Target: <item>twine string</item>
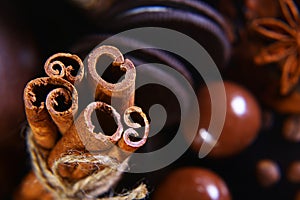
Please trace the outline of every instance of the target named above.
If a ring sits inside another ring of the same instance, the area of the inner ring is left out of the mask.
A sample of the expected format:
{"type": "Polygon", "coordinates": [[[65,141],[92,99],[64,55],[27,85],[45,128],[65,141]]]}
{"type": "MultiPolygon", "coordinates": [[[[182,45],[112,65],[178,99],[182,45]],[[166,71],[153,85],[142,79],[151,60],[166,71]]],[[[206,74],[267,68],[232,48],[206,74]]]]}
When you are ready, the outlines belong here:
{"type": "Polygon", "coordinates": [[[123,171],[128,167],[128,159],[121,163],[120,163],[106,155],[84,156],[86,155],[65,155],[55,161],[51,170],[47,166],[46,162],[35,143],[30,129],[27,136],[27,143],[31,158],[33,169],[38,179],[48,191],[52,194],[55,199],[64,199],[68,200],[83,199],[87,200],[91,199],[96,200],[123,200],[142,199],[147,196],[148,192],[145,184],[141,184],[134,189],[123,194],[118,195],[114,197],[97,198],[97,196],[101,195],[108,191],[110,187],[119,180],[123,171]],[[99,164],[106,167],[74,183],[70,183],[62,178],[58,173],[58,166],[62,164],[70,164],[74,163],[84,163],[99,164]]]}

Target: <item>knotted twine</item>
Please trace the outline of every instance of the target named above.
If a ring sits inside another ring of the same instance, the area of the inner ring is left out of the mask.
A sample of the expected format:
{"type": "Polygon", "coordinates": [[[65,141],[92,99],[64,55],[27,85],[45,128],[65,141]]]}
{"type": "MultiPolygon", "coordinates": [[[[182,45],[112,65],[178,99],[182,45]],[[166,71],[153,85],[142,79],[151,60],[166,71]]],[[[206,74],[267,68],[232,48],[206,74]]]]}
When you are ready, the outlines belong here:
{"type": "Polygon", "coordinates": [[[94,155],[88,157],[84,155],[65,155],[55,161],[51,169],[48,168],[46,162],[38,148],[33,138],[31,128],[27,133],[27,144],[31,158],[33,170],[39,181],[52,195],[56,199],[77,200],[75,199],[96,200],[123,200],[142,199],[147,196],[148,192],[145,184],[141,184],[134,189],[118,196],[102,198],[98,198],[96,197],[110,190],[108,189],[119,180],[123,171],[128,167],[128,159],[121,163],[118,162],[108,156],[102,155],[94,155]],[[71,164],[73,163],[77,164],[80,163],[85,163],[98,164],[106,167],[105,168],[82,179],[72,184],[61,178],[58,172],[58,166],[61,164],[71,164]]]}

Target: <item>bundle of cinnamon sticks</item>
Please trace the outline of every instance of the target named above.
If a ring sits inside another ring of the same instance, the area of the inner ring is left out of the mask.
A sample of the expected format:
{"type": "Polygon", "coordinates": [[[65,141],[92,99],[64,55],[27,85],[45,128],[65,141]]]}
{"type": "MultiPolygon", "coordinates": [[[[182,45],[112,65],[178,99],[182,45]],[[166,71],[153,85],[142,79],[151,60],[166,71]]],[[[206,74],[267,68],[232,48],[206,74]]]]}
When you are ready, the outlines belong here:
{"type": "Polygon", "coordinates": [[[84,65],[78,56],[67,53],[58,53],[50,57],[45,63],[44,69],[48,77],[37,78],[29,82],[24,89],[24,102],[29,128],[27,138],[27,142],[32,161],[32,171],[25,177],[14,199],[98,199],[140,199],[145,198],[148,192],[146,186],[143,184],[129,192],[115,197],[103,197],[108,190],[117,183],[126,167],[130,156],[135,150],[145,144],[149,131],[149,122],[141,108],[134,106],[135,84],[136,73],[134,64],[129,59],[125,59],[120,51],[112,46],[98,46],[88,56],[84,65]],[[117,81],[110,82],[101,77],[97,71],[98,60],[104,55],[109,56],[112,60],[110,75],[117,81]],[[90,99],[86,94],[93,94],[90,99]]]}

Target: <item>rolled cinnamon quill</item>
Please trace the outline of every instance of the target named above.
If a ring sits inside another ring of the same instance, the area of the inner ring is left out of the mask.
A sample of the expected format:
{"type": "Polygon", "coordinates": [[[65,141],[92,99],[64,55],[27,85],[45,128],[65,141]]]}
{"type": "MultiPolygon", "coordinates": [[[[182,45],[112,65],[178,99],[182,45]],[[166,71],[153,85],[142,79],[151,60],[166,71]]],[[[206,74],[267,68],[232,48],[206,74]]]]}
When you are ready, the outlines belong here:
{"type": "Polygon", "coordinates": [[[53,90],[48,94],[48,95],[46,99],[46,106],[49,113],[52,119],[58,127],[59,131],[61,134],[65,134],[69,129],[73,123],[74,121],[74,116],[77,112],[78,108],[78,99],[76,92],[74,94],[75,88],[72,88],[72,91],[70,91],[71,88],[67,89],[63,88],[58,88],[53,90]]]}
{"type": "Polygon", "coordinates": [[[111,157],[115,157],[119,162],[122,162],[135,151],[146,143],[148,137],[149,131],[149,122],[145,114],[140,107],[135,106],[131,106],[125,110],[123,117],[125,123],[129,128],[124,131],[122,138],[118,141],[117,146],[116,146],[108,153],[111,157]],[[143,136],[140,132],[140,130],[136,130],[139,129],[143,130],[143,136]]]}
{"type": "MultiPolygon", "coordinates": [[[[79,116],[74,124],[69,130],[59,141],[55,146],[51,152],[48,158],[48,164],[50,168],[53,166],[54,162],[64,155],[73,154],[83,154],[88,152],[88,154],[100,152],[110,149],[122,136],[123,128],[121,121],[120,116],[116,110],[111,106],[105,103],[101,102],[93,102],[88,105],[82,112],[79,116]],[[114,131],[112,135],[107,135],[103,132],[95,133],[95,127],[99,124],[92,118],[92,114],[96,114],[94,113],[97,112],[102,112],[110,116],[114,121],[116,125],[110,129],[114,131]]],[[[82,177],[81,175],[76,175],[76,177],[72,177],[72,173],[77,174],[79,173],[75,171],[74,166],[61,166],[59,170],[60,175],[66,178],[70,178],[72,179],[82,177]]],[[[81,164],[76,167],[84,169],[81,164]]]]}
{"type": "Polygon", "coordinates": [[[49,77],[52,77],[63,78],[74,84],[75,82],[78,83],[83,79],[84,73],[84,68],[82,60],[76,55],[68,53],[56,53],[47,59],[46,63],[45,61],[44,69],[46,73],[49,77]]]}
{"type": "Polygon", "coordinates": [[[120,114],[124,113],[125,109],[133,105],[134,103],[135,81],[136,75],[136,71],[133,63],[129,60],[124,58],[122,54],[116,47],[103,45],[94,49],[89,55],[87,61],[88,75],[91,80],[92,85],[95,90],[95,101],[102,101],[108,104],[113,106],[120,114]],[[108,73],[110,77],[115,77],[113,78],[120,82],[109,82],[103,79],[97,72],[97,62],[103,55],[107,55],[113,59],[112,66],[112,73],[108,73]],[[121,77],[120,76],[120,72],[124,74],[124,79],[120,81],[121,77]]]}
{"type": "Polygon", "coordinates": [[[27,84],[24,90],[24,98],[25,110],[28,122],[32,130],[34,139],[37,144],[44,149],[51,149],[55,145],[57,138],[58,133],[58,129],[63,130],[68,129],[73,123],[73,116],[77,110],[77,99],[78,97],[77,92],[73,85],[69,82],[65,80],[60,78],[55,78],[46,77],[42,78],[38,78],[31,81],[27,84]],[[53,116],[53,119],[50,117],[53,116]]]}

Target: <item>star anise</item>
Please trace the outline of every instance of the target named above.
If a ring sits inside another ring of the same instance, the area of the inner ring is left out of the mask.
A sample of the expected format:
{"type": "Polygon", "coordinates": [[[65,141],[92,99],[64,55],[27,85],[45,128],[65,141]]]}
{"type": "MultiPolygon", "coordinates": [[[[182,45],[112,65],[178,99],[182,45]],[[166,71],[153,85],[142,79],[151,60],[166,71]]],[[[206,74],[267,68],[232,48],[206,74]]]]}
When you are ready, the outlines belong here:
{"type": "Polygon", "coordinates": [[[261,18],[253,20],[252,26],[256,32],[270,39],[274,40],[274,42],[268,46],[263,48],[260,53],[256,56],[254,60],[256,64],[261,65],[272,63],[278,63],[281,69],[280,92],[283,95],[285,95],[291,91],[295,87],[299,80],[300,74],[300,19],[299,12],[295,3],[291,0],[279,0],[280,6],[284,17],[286,22],[283,22],[282,20],[274,18],[261,18]]]}

